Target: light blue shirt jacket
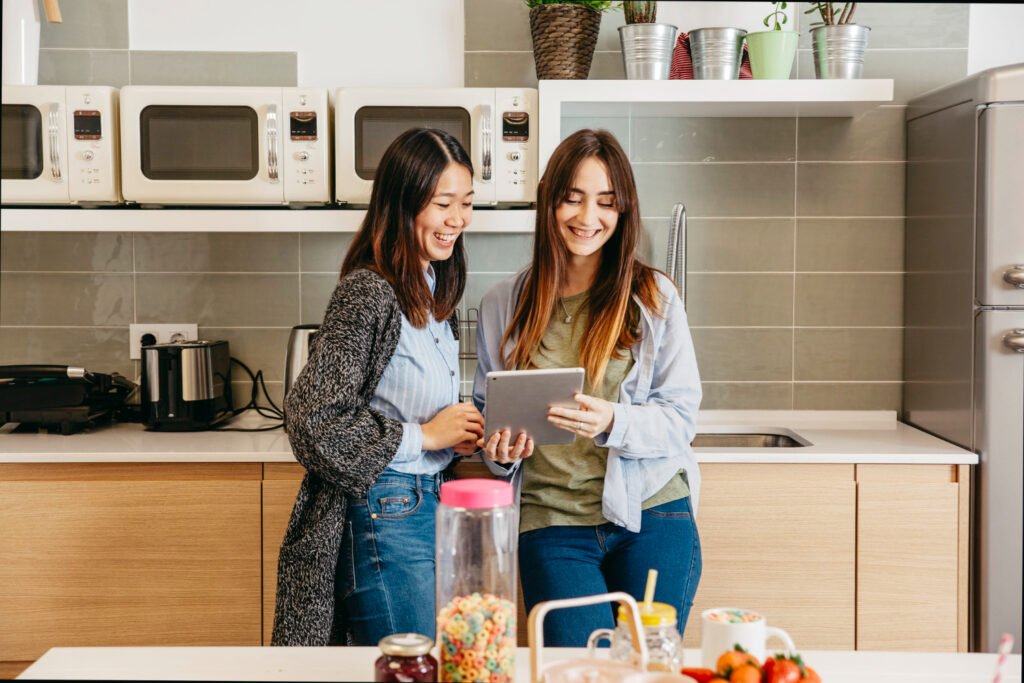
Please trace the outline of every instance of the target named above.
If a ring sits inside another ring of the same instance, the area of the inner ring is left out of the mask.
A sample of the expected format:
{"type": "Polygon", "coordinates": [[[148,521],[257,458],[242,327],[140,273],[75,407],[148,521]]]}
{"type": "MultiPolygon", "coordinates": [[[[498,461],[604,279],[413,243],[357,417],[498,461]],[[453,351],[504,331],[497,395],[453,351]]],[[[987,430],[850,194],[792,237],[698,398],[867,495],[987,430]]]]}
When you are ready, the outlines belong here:
{"type": "MultiPolygon", "coordinates": [[[[455,456],[452,447],[431,452],[422,450],[423,435],[421,425],[432,419],[438,412],[459,401],[460,378],[458,357],[459,346],[448,321],[437,321],[429,314],[426,328],[415,329],[403,313],[401,320],[401,332],[397,347],[377,386],[369,406],[385,416],[403,422],[402,441],[388,469],[409,474],[433,475],[444,469],[455,456]]],[[[434,291],[435,280],[432,268],[428,266],[424,273],[431,291],[434,291]]]]}
{"type": "MultiPolygon", "coordinates": [[[[641,337],[631,350],[636,362],[621,383],[618,402],[614,404],[614,420],[612,430],[595,438],[596,445],[609,448],[604,486],[602,512],[606,519],[633,532],[640,531],[642,502],[660,490],[681,469],[686,470],[691,496],[691,505],[696,515],[700,483],[700,472],[690,444],[696,432],[696,420],[702,394],[694,350],[683,304],[673,283],[659,272],[658,283],[664,303],[660,317],[641,306],[641,337]]],[[[513,314],[518,293],[527,274],[524,270],[496,284],[482,299],[479,310],[476,349],[478,361],[474,384],[474,401],[482,413],[485,409],[486,374],[490,371],[504,370],[500,342],[513,314]]],[[[499,475],[511,474],[518,498],[521,482],[521,461],[504,467],[484,459],[489,468],[499,475]]],[[[505,349],[506,353],[513,347],[515,339],[510,339],[505,349]]]]}

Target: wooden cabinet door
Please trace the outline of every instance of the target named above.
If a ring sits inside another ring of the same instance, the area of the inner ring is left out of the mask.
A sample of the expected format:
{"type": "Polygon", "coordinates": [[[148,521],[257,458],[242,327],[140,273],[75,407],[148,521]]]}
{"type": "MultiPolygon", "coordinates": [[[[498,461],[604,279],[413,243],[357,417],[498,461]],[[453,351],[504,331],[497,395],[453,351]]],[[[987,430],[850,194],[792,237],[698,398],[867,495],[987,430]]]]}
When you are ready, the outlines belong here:
{"type": "Polygon", "coordinates": [[[958,650],[959,528],[959,491],[955,467],[940,465],[857,465],[858,507],[857,649],[876,650],[952,651],[958,650]]]}
{"type": "Polygon", "coordinates": [[[260,471],[259,464],[12,464],[0,465],[0,612],[4,625],[0,630],[0,661],[32,661],[54,646],[119,646],[258,645],[260,641],[260,535],[259,531],[260,471]]]}
{"type": "Polygon", "coordinates": [[[263,614],[262,643],[266,646],[270,645],[273,627],[275,608],[277,577],[277,564],[280,548],[305,470],[299,464],[281,463],[267,463],[264,468],[262,518],[263,572],[262,610],[263,614]]]}
{"type": "MultiPolygon", "coordinates": [[[[766,617],[768,624],[788,631],[798,649],[854,649],[856,488],[853,465],[747,464],[701,464],[702,480],[697,521],[702,547],[703,573],[684,634],[686,647],[700,647],[700,612],[711,607],[732,607],[756,610],[766,617]]],[[[780,644],[771,641],[768,652],[780,644]]]]}

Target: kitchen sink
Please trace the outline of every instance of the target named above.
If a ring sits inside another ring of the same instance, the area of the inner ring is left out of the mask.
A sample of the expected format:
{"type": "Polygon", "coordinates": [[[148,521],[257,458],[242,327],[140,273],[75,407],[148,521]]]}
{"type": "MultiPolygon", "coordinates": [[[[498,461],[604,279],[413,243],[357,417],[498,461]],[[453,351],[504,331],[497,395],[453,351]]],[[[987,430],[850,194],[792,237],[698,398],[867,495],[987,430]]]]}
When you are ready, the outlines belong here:
{"type": "Polygon", "coordinates": [[[794,438],[786,434],[768,433],[698,433],[691,443],[692,447],[745,448],[781,447],[786,448],[807,446],[808,442],[794,438]]]}

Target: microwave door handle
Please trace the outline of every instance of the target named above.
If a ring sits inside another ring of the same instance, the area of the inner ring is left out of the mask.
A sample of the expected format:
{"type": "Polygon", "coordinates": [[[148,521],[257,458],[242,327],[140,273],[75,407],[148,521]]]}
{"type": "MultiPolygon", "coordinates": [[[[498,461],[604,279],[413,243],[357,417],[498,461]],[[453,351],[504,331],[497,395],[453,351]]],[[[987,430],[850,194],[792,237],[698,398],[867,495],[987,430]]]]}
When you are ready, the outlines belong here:
{"type": "Polygon", "coordinates": [[[490,181],[492,177],[492,126],[491,107],[486,105],[482,107],[481,118],[481,147],[482,151],[481,160],[481,177],[483,181],[490,181]]]}
{"type": "Polygon", "coordinates": [[[278,163],[277,142],[278,132],[277,109],[276,105],[269,105],[267,110],[266,121],[267,155],[268,178],[273,182],[278,181],[278,163]]]}
{"type": "Polygon", "coordinates": [[[48,120],[49,156],[51,167],[51,179],[55,182],[61,182],[62,178],[60,149],[59,130],[60,117],[59,106],[57,103],[49,103],[48,120]]]}

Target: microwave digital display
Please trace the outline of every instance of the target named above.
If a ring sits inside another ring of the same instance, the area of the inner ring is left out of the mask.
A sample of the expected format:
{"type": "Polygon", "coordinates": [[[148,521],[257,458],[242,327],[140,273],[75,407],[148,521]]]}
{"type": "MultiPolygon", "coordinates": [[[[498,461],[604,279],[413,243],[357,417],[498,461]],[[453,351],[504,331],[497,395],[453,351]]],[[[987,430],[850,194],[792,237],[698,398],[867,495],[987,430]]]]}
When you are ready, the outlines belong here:
{"type": "Polygon", "coordinates": [[[502,114],[502,140],[506,142],[523,142],[529,140],[529,113],[521,111],[509,111],[502,114]]]}
{"type": "Polygon", "coordinates": [[[297,141],[306,140],[317,140],[317,117],[315,111],[294,111],[290,113],[290,138],[297,141]]]}
{"type": "Polygon", "coordinates": [[[2,104],[2,122],[0,143],[0,178],[5,180],[9,179],[30,180],[39,177],[43,171],[42,119],[39,109],[32,105],[12,104],[2,104]]]}
{"type": "Polygon", "coordinates": [[[259,172],[259,126],[256,112],[249,106],[149,105],[141,111],[140,122],[141,170],[146,177],[155,180],[251,180],[259,172]]]}
{"type": "Polygon", "coordinates": [[[366,106],[357,110],[354,123],[355,133],[354,147],[355,169],[358,176],[365,180],[373,180],[380,161],[391,142],[406,130],[416,127],[438,128],[447,132],[457,139],[472,158],[470,113],[462,107],[366,106]]]}
{"type": "Polygon", "coordinates": [[[95,110],[74,110],[74,138],[80,140],[99,140],[102,136],[101,113],[95,110]]]}

